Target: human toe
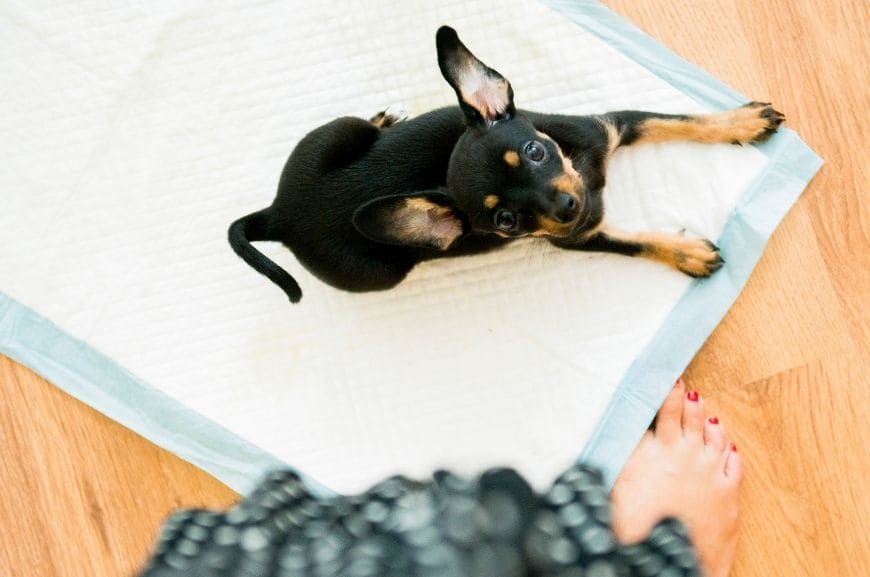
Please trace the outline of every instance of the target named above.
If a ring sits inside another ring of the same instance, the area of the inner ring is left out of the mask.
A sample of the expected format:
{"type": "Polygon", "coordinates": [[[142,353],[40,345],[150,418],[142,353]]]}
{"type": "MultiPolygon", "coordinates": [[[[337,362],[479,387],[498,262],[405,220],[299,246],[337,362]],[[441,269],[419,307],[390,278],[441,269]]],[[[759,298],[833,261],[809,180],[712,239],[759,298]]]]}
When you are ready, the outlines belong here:
{"type": "Polygon", "coordinates": [[[704,401],[696,390],[689,390],[685,396],[685,400],[683,404],[682,421],[683,437],[689,440],[703,442],[704,426],[706,417],[704,407],[704,401]]]}
{"type": "Polygon", "coordinates": [[[734,443],[729,443],[726,453],[727,454],[724,469],[725,476],[735,483],[741,483],[744,473],[744,466],[742,457],[734,443]]]}
{"type": "Polygon", "coordinates": [[[681,377],[676,382],[674,386],[661,407],[656,418],[655,433],[657,438],[665,442],[669,442],[682,437],[682,427],[681,423],[685,393],[685,384],[681,377]]]}
{"type": "Polygon", "coordinates": [[[704,441],[707,448],[713,453],[720,454],[724,451],[728,443],[725,429],[716,416],[708,416],[704,423],[704,441]]]}

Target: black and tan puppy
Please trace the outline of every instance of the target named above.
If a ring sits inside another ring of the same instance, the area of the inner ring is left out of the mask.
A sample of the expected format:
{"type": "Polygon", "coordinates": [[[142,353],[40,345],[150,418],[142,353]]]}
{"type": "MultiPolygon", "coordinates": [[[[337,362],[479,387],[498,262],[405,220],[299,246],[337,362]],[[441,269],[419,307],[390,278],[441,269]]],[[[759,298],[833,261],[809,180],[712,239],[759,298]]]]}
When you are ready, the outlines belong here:
{"type": "Polygon", "coordinates": [[[785,118],[768,104],[753,102],[729,112],[704,115],[673,115],[624,110],[595,116],[569,116],[534,113],[515,109],[511,85],[499,73],[483,64],[462,44],[453,28],[441,27],[436,38],[439,63],[443,76],[456,92],[460,106],[440,109],[401,123],[383,113],[368,121],[351,117],[339,118],[305,135],[289,157],[280,179],[277,196],[270,207],[237,220],[229,228],[229,244],[242,259],[281,287],[293,303],[302,295],[296,280],[250,245],[251,241],[276,240],[286,245],[310,272],[332,286],[349,291],[385,290],[399,283],[418,262],[432,258],[486,251],[523,236],[541,236],[559,247],[646,257],[668,264],[693,277],[707,277],[723,265],[717,248],[710,241],[654,232],[625,233],[605,224],[602,195],[608,158],[619,146],[677,140],[713,143],[742,143],[762,141],[773,133],[785,118]]]}

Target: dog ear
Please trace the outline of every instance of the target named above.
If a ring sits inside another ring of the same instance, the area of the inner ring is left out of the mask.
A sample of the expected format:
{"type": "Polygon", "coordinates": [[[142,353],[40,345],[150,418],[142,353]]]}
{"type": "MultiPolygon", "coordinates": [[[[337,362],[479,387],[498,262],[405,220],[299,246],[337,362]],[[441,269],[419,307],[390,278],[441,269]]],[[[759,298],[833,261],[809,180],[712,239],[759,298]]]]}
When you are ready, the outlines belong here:
{"type": "Polygon", "coordinates": [[[390,195],[376,198],[360,206],[353,215],[352,222],[359,232],[370,239],[382,243],[447,250],[469,230],[467,220],[463,214],[455,208],[449,196],[436,190],[406,195],[390,195]]]}
{"type": "Polygon", "coordinates": [[[481,124],[490,125],[494,122],[512,117],[515,113],[512,88],[509,82],[498,72],[488,67],[471,53],[459,39],[455,29],[443,25],[437,32],[436,38],[439,66],[444,77],[456,92],[460,105],[470,124],[481,124]]]}

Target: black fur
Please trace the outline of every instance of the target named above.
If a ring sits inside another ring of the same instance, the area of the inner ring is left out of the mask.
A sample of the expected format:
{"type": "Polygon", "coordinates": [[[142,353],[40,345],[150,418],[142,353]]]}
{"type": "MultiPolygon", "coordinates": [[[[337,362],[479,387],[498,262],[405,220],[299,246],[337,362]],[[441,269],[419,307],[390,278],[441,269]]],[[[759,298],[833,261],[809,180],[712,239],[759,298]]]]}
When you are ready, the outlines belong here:
{"type": "Polygon", "coordinates": [[[388,289],[398,284],[419,261],[439,257],[473,253],[494,249],[515,238],[532,234],[542,235],[558,246],[636,254],[642,251],[628,242],[605,243],[597,236],[604,214],[602,197],[607,159],[614,147],[636,141],[646,118],[690,118],[633,111],[586,117],[543,114],[515,109],[511,85],[499,73],[480,62],[465,48],[452,29],[441,27],[436,38],[442,74],[456,92],[460,106],[440,109],[403,122],[380,113],[370,121],[351,117],[337,119],[306,134],[291,154],[280,177],[277,196],[271,206],[235,221],[229,229],[229,244],[244,261],[282,288],[292,302],[298,302],[302,293],[294,278],[251,246],[251,241],[281,241],[312,274],[336,288],[357,292],[388,289]],[[504,155],[510,150],[518,154],[519,166],[511,166],[504,155]],[[486,89],[475,93],[479,78],[486,78],[486,89]],[[487,205],[487,196],[498,199],[494,206],[487,205]],[[577,176],[562,163],[562,154],[577,176]],[[611,142],[615,132],[620,142],[611,142]]]}

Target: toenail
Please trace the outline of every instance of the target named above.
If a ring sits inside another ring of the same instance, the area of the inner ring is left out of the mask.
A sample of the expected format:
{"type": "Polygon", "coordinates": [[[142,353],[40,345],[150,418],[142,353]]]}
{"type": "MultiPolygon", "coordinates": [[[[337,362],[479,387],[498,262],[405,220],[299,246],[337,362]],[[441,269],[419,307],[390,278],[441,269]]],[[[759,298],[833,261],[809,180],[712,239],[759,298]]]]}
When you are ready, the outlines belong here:
{"type": "Polygon", "coordinates": [[[689,401],[696,402],[699,400],[699,396],[697,391],[692,390],[687,392],[687,398],[689,401]]]}
{"type": "Polygon", "coordinates": [[[731,442],[730,449],[733,452],[737,452],[737,448],[735,444],[731,442]]]}
{"type": "Polygon", "coordinates": [[[718,417],[712,416],[708,418],[709,423],[715,425],[719,423],[718,417]]]}

